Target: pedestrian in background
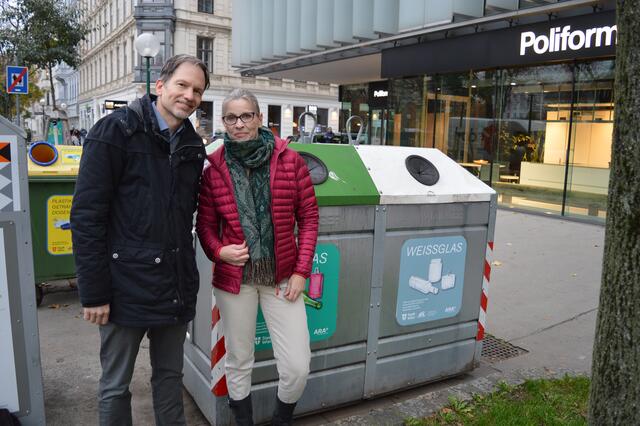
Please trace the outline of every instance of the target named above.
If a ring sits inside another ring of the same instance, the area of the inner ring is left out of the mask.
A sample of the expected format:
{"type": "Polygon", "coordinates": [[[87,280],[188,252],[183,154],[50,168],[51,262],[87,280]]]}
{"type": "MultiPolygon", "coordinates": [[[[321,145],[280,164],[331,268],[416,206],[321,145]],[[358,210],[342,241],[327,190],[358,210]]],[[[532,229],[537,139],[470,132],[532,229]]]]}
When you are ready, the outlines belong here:
{"type": "Polygon", "coordinates": [[[199,281],[192,236],[193,219],[205,153],[202,138],[197,134],[188,118],[200,104],[204,92],[209,85],[209,74],[205,64],[193,56],[177,55],[165,62],[156,85],[157,96],[145,96],[99,120],[86,137],[71,212],[71,225],[79,291],[85,319],[99,326],[101,342],[100,355],[102,370],[99,387],[99,409],[100,425],[131,425],[131,395],[129,387],[141,341],[146,335],[150,342],[149,348],[152,371],[151,383],[156,425],[185,425],[182,393],[183,346],[188,322],[194,318],[199,281]]]}
{"type": "Polygon", "coordinates": [[[226,352],[225,372],[229,396],[229,404],[238,425],[252,425],[251,374],[254,362],[254,345],[258,304],[262,309],[272,341],[279,377],[273,425],[290,425],[296,403],[304,391],[309,371],[310,347],[305,306],[301,294],[311,270],[318,230],[318,207],[306,163],[295,151],[288,149],[286,142],[274,136],[270,130],[261,126],[263,118],[256,97],[246,90],[236,89],[225,98],[222,105],[222,119],[225,129],[224,144],[208,157],[209,166],[204,170],[196,224],[199,240],[207,256],[214,262],[213,283],[216,301],[223,323],[226,352]],[[293,228],[298,225],[297,245],[293,228]]]}

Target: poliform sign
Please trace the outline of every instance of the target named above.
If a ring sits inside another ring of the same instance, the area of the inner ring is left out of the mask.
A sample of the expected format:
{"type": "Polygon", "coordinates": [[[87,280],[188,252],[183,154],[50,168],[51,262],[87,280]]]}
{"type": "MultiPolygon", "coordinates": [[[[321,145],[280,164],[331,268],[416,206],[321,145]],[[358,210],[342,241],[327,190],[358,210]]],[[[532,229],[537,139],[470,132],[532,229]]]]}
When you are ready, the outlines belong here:
{"type": "Polygon", "coordinates": [[[520,56],[523,56],[532,51],[536,54],[541,54],[562,51],[569,49],[573,51],[595,47],[606,46],[610,46],[616,42],[617,29],[617,25],[590,28],[584,31],[579,29],[572,31],[570,24],[563,27],[554,27],[550,29],[548,36],[543,34],[538,35],[533,31],[526,31],[521,33],[520,40],[520,56]]]}
{"type": "Polygon", "coordinates": [[[567,61],[614,57],[617,32],[614,10],[610,10],[565,18],[549,19],[531,24],[525,24],[503,29],[479,32],[456,37],[446,37],[422,43],[387,49],[382,51],[382,68],[381,77],[386,78],[394,78],[427,74],[465,72],[471,69],[483,69],[540,64],[567,61]]]}

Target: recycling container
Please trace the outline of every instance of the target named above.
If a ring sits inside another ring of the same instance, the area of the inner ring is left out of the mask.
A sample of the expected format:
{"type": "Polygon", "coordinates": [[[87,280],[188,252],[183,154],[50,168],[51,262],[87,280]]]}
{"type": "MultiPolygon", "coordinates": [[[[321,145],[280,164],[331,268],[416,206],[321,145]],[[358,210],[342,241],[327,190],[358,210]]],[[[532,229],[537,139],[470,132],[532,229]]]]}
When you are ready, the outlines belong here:
{"type": "MultiPolygon", "coordinates": [[[[296,409],[296,414],[306,414],[400,390],[468,371],[477,363],[482,344],[477,335],[486,246],[492,238],[496,203],[495,192],[436,149],[325,144],[293,144],[289,146],[301,154],[309,167],[320,209],[319,237],[311,275],[307,283],[307,311],[312,353],[308,385],[296,409]]],[[[196,316],[185,344],[185,385],[212,424],[230,424],[230,416],[224,395],[224,347],[210,284],[213,266],[198,246],[197,252],[201,283],[196,316]]],[[[274,406],[278,377],[267,331],[259,313],[256,337],[256,362],[252,377],[255,422],[268,421],[274,406]]]]}
{"type": "Polygon", "coordinates": [[[382,240],[373,255],[375,265],[381,265],[381,279],[373,277],[371,304],[381,308],[373,310],[369,322],[368,351],[370,355],[364,392],[366,398],[470,371],[478,363],[482,342],[482,333],[479,329],[482,290],[485,277],[485,260],[493,239],[497,196],[494,191],[437,149],[382,146],[358,146],[357,150],[381,195],[376,238],[382,240]]]}
{"type": "Polygon", "coordinates": [[[75,146],[54,145],[41,141],[31,145],[28,154],[29,199],[31,211],[31,222],[35,278],[36,283],[75,277],[75,267],[72,252],[71,233],[69,224],[71,204],[83,147],[75,146]]]}

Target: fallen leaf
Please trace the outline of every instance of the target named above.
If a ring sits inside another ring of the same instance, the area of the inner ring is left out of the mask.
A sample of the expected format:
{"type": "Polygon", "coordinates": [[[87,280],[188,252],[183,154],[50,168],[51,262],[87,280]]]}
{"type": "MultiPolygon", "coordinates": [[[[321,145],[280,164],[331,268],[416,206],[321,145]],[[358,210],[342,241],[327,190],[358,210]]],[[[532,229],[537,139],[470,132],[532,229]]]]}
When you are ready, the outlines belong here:
{"type": "Polygon", "coordinates": [[[502,264],[502,262],[495,260],[492,263],[493,266],[501,266],[502,264]]]}
{"type": "Polygon", "coordinates": [[[60,307],[60,305],[58,304],[52,304],[47,306],[49,307],[47,308],[54,309],[59,309],[60,307]]]}
{"type": "Polygon", "coordinates": [[[66,307],[71,306],[68,304],[64,304],[61,306],[66,307]]]}
{"type": "Polygon", "coordinates": [[[577,273],[573,273],[572,272],[571,277],[577,277],[577,273]]]}

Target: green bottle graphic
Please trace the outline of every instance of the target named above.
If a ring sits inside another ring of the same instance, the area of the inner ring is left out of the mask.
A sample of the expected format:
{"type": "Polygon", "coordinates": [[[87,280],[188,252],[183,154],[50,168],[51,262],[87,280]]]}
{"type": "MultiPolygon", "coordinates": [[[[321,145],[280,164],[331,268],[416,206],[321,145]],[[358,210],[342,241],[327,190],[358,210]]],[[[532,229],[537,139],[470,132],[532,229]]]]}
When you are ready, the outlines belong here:
{"type": "Polygon", "coordinates": [[[303,291],[302,296],[305,304],[319,310],[321,309],[323,305],[321,301],[317,301],[309,297],[306,291],[303,291]]]}

